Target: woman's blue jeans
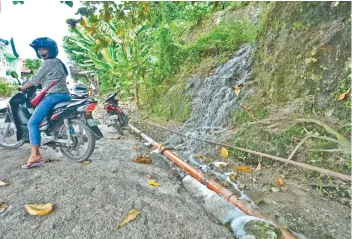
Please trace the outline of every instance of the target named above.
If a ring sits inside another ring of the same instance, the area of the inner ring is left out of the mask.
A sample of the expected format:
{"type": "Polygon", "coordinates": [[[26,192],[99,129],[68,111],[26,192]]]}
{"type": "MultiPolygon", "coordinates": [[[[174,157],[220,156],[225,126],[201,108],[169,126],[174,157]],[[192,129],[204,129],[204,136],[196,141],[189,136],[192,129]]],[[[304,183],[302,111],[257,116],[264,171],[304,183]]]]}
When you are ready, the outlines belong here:
{"type": "Polygon", "coordinates": [[[44,118],[48,115],[49,111],[57,104],[61,102],[71,100],[70,94],[66,93],[52,93],[47,95],[43,98],[43,99],[35,109],[27,125],[28,127],[30,144],[33,146],[40,146],[40,134],[39,127],[44,118]]]}

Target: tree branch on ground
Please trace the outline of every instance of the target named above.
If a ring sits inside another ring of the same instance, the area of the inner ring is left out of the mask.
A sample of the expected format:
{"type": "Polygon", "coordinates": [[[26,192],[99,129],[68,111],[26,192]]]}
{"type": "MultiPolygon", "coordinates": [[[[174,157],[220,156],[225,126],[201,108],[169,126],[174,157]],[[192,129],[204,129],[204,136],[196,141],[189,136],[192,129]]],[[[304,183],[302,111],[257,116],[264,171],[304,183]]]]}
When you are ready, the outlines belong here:
{"type": "Polygon", "coordinates": [[[301,119],[295,119],[294,121],[302,123],[313,123],[323,127],[328,133],[336,137],[336,139],[334,140],[330,140],[333,138],[326,137],[322,137],[322,139],[325,139],[331,141],[336,142],[340,145],[341,145],[346,155],[350,155],[351,153],[351,142],[348,140],[341,134],[336,131],[326,124],[318,120],[314,119],[309,119],[303,118],[301,119]]]}
{"type": "Polygon", "coordinates": [[[305,136],[306,137],[302,139],[300,143],[296,146],[288,158],[288,160],[291,160],[294,155],[303,144],[310,138],[317,138],[326,140],[331,141],[337,143],[339,143],[339,141],[335,139],[328,137],[318,136],[313,134],[309,134],[305,136]]]}

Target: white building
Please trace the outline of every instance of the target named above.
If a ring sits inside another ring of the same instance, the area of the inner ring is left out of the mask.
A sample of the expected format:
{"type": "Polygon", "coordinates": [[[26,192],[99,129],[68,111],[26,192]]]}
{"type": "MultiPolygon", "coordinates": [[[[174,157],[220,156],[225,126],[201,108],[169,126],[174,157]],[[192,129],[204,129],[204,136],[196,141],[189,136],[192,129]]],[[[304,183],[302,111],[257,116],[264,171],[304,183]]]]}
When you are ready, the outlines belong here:
{"type": "Polygon", "coordinates": [[[10,83],[15,81],[16,80],[11,77],[11,71],[16,71],[19,76],[20,79],[21,77],[21,71],[22,63],[16,50],[13,39],[12,37],[10,41],[6,40],[0,38],[0,80],[5,81],[10,83]]]}

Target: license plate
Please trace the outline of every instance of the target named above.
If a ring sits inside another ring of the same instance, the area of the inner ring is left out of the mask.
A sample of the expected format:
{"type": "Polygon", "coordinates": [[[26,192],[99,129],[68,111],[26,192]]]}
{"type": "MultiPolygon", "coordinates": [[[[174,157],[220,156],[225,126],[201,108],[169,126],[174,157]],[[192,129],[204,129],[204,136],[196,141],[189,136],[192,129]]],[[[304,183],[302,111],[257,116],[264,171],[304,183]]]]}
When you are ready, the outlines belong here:
{"type": "Polygon", "coordinates": [[[100,124],[99,120],[95,119],[88,119],[87,122],[89,126],[93,126],[100,125],[100,124]]]}

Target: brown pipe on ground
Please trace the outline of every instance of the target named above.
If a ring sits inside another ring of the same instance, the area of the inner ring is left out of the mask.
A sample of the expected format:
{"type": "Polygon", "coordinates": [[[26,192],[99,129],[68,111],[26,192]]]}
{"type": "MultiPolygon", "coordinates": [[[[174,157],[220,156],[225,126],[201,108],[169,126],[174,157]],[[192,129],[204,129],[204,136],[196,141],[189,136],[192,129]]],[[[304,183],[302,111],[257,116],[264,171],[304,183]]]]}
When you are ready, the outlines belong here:
{"type": "Polygon", "coordinates": [[[289,159],[284,158],[259,152],[252,150],[246,149],[239,147],[221,143],[216,142],[197,138],[193,137],[186,136],[183,134],[173,131],[161,126],[147,121],[150,124],[163,129],[170,132],[186,137],[205,142],[216,145],[218,145],[226,147],[235,149],[240,151],[259,156],[268,158],[285,163],[290,164],[321,173],[327,175],[339,178],[343,180],[352,181],[352,179],[351,175],[347,175],[336,172],[326,169],[325,169],[310,165],[299,162],[293,161],[289,159]]]}
{"type": "MultiPolygon", "coordinates": [[[[199,169],[195,168],[186,162],[181,158],[168,149],[166,149],[160,144],[156,142],[152,139],[130,124],[128,124],[130,128],[151,144],[159,151],[165,156],[175,163],[184,170],[201,183],[206,185],[210,189],[223,197],[232,204],[248,215],[263,219],[266,219],[259,211],[253,208],[246,202],[241,200],[230,191],[226,188],[217,182],[211,179],[207,179],[203,173],[199,169]]],[[[295,239],[295,236],[285,228],[279,225],[274,223],[274,225],[278,227],[282,233],[282,237],[280,238],[287,239],[295,239]]]]}

